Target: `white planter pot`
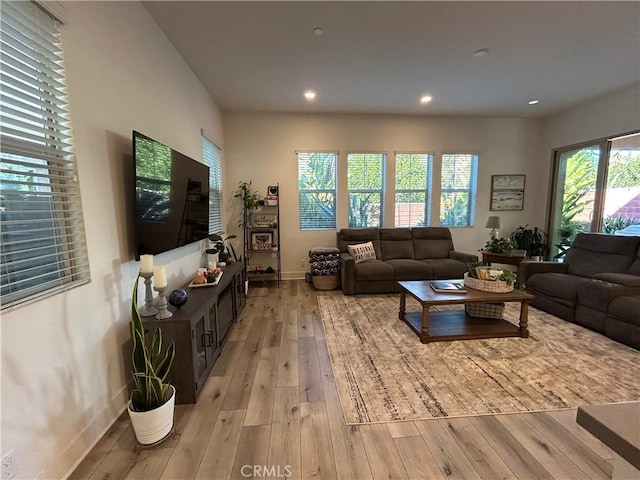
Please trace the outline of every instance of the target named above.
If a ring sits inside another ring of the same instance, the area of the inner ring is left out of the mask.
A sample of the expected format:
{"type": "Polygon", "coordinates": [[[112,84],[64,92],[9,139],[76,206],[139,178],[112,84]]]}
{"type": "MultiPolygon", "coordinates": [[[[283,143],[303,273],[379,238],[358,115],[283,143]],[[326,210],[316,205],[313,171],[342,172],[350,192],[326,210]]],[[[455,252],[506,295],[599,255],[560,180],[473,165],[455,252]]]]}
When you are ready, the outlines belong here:
{"type": "Polygon", "coordinates": [[[149,445],[158,443],[166,438],[169,434],[173,427],[175,400],[175,388],[171,385],[172,394],[168,401],[156,409],[144,412],[136,412],[131,409],[131,401],[128,405],[128,410],[137,441],[143,445],[149,445]]]}

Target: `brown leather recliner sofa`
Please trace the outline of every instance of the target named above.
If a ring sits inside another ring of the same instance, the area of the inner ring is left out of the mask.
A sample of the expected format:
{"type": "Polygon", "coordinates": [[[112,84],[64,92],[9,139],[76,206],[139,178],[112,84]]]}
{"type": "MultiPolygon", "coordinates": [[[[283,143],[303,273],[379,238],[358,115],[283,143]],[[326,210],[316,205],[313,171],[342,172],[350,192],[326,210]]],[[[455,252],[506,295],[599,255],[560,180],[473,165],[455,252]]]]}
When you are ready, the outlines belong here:
{"type": "Polygon", "coordinates": [[[527,291],[536,296],[531,305],[566,320],[589,328],[628,345],[640,350],[640,236],[621,236],[585,233],[577,236],[567,253],[563,263],[549,262],[520,262],[518,270],[518,282],[525,285],[527,291]]]}
{"type": "Polygon", "coordinates": [[[344,294],[377,293],[400,292],[396,281],[462,278],[467,269],[467,264],[478,260],[477,255],[455,251],[450,230],[444,227],[418,227],[414,228],[353,228],[338,230],[337,235],[337,245],[341,253],[341,283],[344,294]],[[356,263],[355,257],[348,252],[348,246],[365,243],[371,241],[375,250],[375,258],[356,263]]]}

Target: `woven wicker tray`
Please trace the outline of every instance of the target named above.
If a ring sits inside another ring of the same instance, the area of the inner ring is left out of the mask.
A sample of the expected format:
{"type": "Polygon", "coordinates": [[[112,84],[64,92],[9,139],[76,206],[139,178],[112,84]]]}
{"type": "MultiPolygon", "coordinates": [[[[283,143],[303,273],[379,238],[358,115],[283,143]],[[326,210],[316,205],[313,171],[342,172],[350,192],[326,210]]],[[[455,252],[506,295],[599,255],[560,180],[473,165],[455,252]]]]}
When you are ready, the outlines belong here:
{"type": "Polygon", "coordinates": [[[464,275],[464,285],[469,288],[482,291],[494,293],[506,293],[511,292],[514,288],[514,284],[499,280],[492,281],[488,280],[482,280],[471,277],[466,272],[464,275]]]}

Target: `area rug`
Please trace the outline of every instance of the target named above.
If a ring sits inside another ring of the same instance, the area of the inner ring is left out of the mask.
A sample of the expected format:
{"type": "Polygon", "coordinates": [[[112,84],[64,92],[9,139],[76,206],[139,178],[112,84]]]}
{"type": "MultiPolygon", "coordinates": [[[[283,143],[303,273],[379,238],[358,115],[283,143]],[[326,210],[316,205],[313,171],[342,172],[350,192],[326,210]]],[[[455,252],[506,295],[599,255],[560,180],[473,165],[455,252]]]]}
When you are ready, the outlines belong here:
{"type": "MultiPolygon", "coordinates": [[[[530,307],[529,312],[530,338],[513,338],[422,343],[406,324],[398,319],[399,295],[379,295],[375,296],[322,296],[318,300],[332,366],[346,422],[352,424],[413,420],[446,417],[540,411],[573,408],[585,404],[640,400],[640,352],[591,331],[530,307]]],[[[505,307],[505,318],[517,324],[520,305],[512,302],[505,307]]],[[[408,298],[407,311],[420,311],[420,304],[408,298]]]]}

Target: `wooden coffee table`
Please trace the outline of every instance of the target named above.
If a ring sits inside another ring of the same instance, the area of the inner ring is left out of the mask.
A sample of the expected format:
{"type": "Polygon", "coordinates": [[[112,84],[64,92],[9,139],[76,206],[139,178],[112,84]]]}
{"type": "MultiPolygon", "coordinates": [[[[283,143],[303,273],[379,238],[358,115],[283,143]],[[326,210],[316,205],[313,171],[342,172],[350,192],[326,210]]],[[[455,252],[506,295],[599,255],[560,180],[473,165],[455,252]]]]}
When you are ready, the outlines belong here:
{"type": "Polygon", "coordinates": [[[399,319],[408,324],[415,332],[423,344],[436,341],[512,337],[528,337],[528,304],[535,296],[516,289],[507,293],[495,293],[485,292],[468,288],[466,293],[437,293],[430,287],[430,281],[400,281],[401,292],[399,314],[399,319]],[[467,316],[464,310],[429,311],[430,307],[436,306],[473,303],[482,303],[484,302],[521,302],[520,313],[518,326],[504,320],[484,318],[474,318],[467,316]],[[422,304],[422,312],[406,312],[406,297],[407,293],[422,304]]]}

